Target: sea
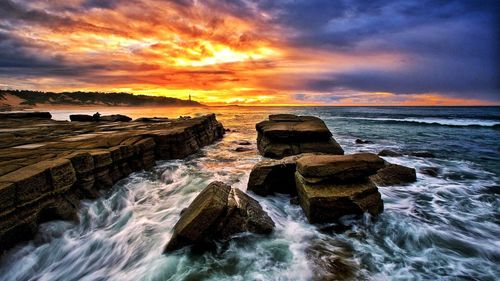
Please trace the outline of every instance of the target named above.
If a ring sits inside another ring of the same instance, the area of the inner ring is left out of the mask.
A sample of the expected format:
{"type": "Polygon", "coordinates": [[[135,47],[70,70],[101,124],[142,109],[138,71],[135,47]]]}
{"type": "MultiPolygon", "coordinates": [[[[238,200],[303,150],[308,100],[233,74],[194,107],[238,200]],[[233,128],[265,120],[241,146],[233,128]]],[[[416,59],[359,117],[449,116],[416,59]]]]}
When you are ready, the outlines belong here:
{"type": "Polygon", "coordinates": [[[68,120],[69,114],[81,113],[124,114],[133,117],[164,117],[197,116],[213,112],[229,131],[223,139],[182,160],[158,161],[152,170],[136,172],[117,183],[97,200],[84,200],[79,211],[79,222],[53,221],[42,224],[36,237],[13,248],[0,258],[0,280],[92,281],[185,280],[477,280],[500,280],[500,107],[229,107],[172,108],[123,108],[109,107],[61,110],[50,110],[55,120],[68,120]],[[173,253],[163,254],[163,248],[169,240],[180,213],[208,183],[218,180],[245,191],[252,167],[263,158],[256,149],[256,123],[277,112],[317,116],[323,119],[346,153],[367,152],[377,153],[384,149],[409,152],[426,151],[435,154],[436,158],[422,158],[410,156],[384,157],[389,162],[416,168],[418,181],[412,184],[379,188],[384,204],[384,212],[376,218],[365,215],[361,217],[344,217],[337,223],[326,225],[312,225],[308,223],[300,207],[289,203],[290,198],[285,195],[263,197],[247,192],[264,207],[276,224],[275,232],[267,236],[245,233],[237,235],[227,242],[220,242],[213,251],[201,253],[185,248],[173,253]],[[236,151],[241,141],[251,141],[250,151],[236,151]],[[431,176],[421,171],[430,167],[438,171],[438,176],[431,176]],[[357,138],[374,142],[367,144],[355,144],[357,138]]]}

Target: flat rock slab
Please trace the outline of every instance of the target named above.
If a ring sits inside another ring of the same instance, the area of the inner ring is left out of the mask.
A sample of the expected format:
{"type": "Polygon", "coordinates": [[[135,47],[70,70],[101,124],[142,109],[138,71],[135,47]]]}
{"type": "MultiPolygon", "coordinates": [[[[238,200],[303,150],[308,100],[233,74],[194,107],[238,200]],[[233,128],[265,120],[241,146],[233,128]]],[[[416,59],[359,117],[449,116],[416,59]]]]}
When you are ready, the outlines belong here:
{"type": "Polygon", "coordinates": [[[257,143],[260,154],[266,157],[278,159],[288,156],[311,152],[317,152],[333,154],[342,154],[344,153],[341,147],[332,137],[331,133],[323,121],[317,117],[309,116],[300,116],[288,114],[280,114],[276,115],[270,115],[268,120],[260,122],[256,126],[258,134],[257,143]]]}
{"type": "Polygon", "coordinates": [[[208,244],[216,240],[222,240],[229,239],[232,235],[243,232],[251,232],[259,234],[267,234],[273,231],[275,225],[273,221],[262,208],[258,202],[237,188],[233,188],[221,182],[212,182],[203,190],[198,195],[184,212],[182,213],[181,217],[174,227],[174,233],[165,248],[165,252],[170,252],[181,248],[188,245],[198,245],[208,244]]]}
{"type": "Polygon", "coordinates": [[[383,159],[376,155],[371,153],[357,153],[359,154],[345,155],[311,155],[302,157],[297,160],[297,171],[307,179],[312,182],[317,182],[321,180],[340,181],[340,182],[354,180],[375,174],[378,170],[384,167],[385,163],[383,159]]]}
{"type": "Polygon", "coordinates": [[[153,167],[157,159],[179,159],[194,153],[204,146],[212,143],[223,136],[224,128],[216,119],[214,114],[195,118],[171,119],[166,122],[106,122],[104,127],[102,122],[70,122],[45,119],[46,114],[33,114],[24,113],[20,115],[6,115],[10,118],[0,118],[0,206],[0,252],[13,246],[22,239],[29,239],[36,232],[38,223],[51,219],[62,218],[57,216],[64,214],[64,218],[71,217],[76,213],[79,199],[97,197],[101,189],[109,188],[117,181],[136,171],[153,167]],[[68,206],[68,202],[77,202],[68,206]]]}

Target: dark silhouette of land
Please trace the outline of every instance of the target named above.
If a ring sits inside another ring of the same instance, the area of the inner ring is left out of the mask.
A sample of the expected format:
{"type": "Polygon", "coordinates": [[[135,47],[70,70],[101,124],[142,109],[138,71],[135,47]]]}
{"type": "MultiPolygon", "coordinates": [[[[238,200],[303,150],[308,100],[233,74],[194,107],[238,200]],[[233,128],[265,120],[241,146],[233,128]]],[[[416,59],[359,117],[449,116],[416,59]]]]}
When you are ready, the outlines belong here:
{"type": "Polygon", "coordinates": [[[202,104],[192,100],[185,100],[167,97],[140,95],[135,95],[128,93],[115,93],[93,92],[60,92],[62,93],[22,90],[0,90],[0,108],[4,110],[8,110],[17,106],[25,106],[27,107],[39,105],[95,105],[118,106],[202,106],[202,104]],[[14,99],[16,104],[11,104],[14,99]]]}

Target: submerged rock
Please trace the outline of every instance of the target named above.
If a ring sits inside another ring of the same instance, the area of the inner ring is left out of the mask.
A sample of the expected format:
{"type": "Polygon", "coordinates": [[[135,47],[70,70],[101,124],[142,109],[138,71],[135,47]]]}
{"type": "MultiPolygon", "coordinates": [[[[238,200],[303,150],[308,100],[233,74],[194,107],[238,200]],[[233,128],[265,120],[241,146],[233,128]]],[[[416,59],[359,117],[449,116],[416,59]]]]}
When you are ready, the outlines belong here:
{"type": "Polygon", "coordinates": [[[419,170],[421,173],[432,177],[438,177],[440,172],[440,169],[437,167],[421,167],[419,170]]]}
{"type": "Polygon", "coordinates": [[[357,215],[367,212],[373,215],[379,214],[383,209],[383,203],[376,185],[368,178],[384,166],[384,160],[374,154],[366,153],[350,155],[326,155],[306,156],[302,157],[297,160],[297,170],[295,174],[295,178],[300,204],[304,211],[310,223],[323,223],[332,222],[345,215],[353,214],[357,215]]]}
{"type": "Polygon", "coordinates": [[[288,156],[311,152],[318,152],[332,154],[343,154],[344,152],[338,143],[332,138],[332,134],[321,119],[311,116],[299,116],[288,114],[269,115],[269,120],[263,121],[257,124],[256,127],[258,133],[257,144],[260,154],[266,157],[278,159],[288,156]]]}
{"type": "Polygon", "coordinates": [[[392,157],[398,157],[402,156],[402,154],[398,152],[392,150],[386,149],[383,150],[378,153],[379,156],[392,157]]]}
{"type": "Polygon", "coordinates": [[[430,152],[424,151],[418,151],[416,152],[410,152],[408,155],[416,157],[425,158],[436,158],[436,155],[430,152]]]}
{"type": "Polygon", "coordinates": [[[251,148],[243,146],[240,146],[234,149],[235,152],[244,152],[254,150],[251,148]]]}
{"type": "Polygon", "coordinates": [[[166,246],[164,252],[170,252],[181,248],[188,245],[192,245],[201,246],[210,244],[213,240],[225,240],[238,233],[245,232],[251,232],[259,234],[267,234],[272,232],[275,226],[273,221],[262,208],[258,202],[237,188],[232,188],[221,182],[212,182],[199,194],[184,212],[179,220],[174,227],[174,232],[172,237],[166,246]]]}
{"type": "Polygon", "coordinates": [[[380,186],[384,186],[404,184],[415,182],[417,180],[416,173],[415,169],[395,164],[388,164],[377,172],[376,174],[370,177],[376,184],[380,186]]]}
{"type": "Polygon", "coordinates": [[[368,140],[363,140],[358,138],[358,139],[355,140],[355,143],[358,144],[372,144],[375,142],[368,140]]]}

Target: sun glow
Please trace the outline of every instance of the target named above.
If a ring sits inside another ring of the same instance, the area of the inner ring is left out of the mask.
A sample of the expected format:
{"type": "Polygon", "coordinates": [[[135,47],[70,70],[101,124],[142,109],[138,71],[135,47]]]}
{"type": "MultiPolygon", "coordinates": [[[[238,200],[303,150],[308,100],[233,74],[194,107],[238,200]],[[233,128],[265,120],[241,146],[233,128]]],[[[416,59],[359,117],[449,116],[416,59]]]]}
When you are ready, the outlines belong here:
{"type": "Polygon", "coordinates": [[[191,58],[183,57],[175,58],[175,61],[178,66],[188,66],[197,67],[227,63],[241,62],[259,60],[267,58],[274,57],[278,55],[277,51],[267,47],[261,47],[254,50],[246,51],[244,52],[235,50],[227,46],[219,45],[214,46],[209,42],[205,42],[202,46],[203,53],[199,50],[188,50],[194,56],[191,58]]]}

